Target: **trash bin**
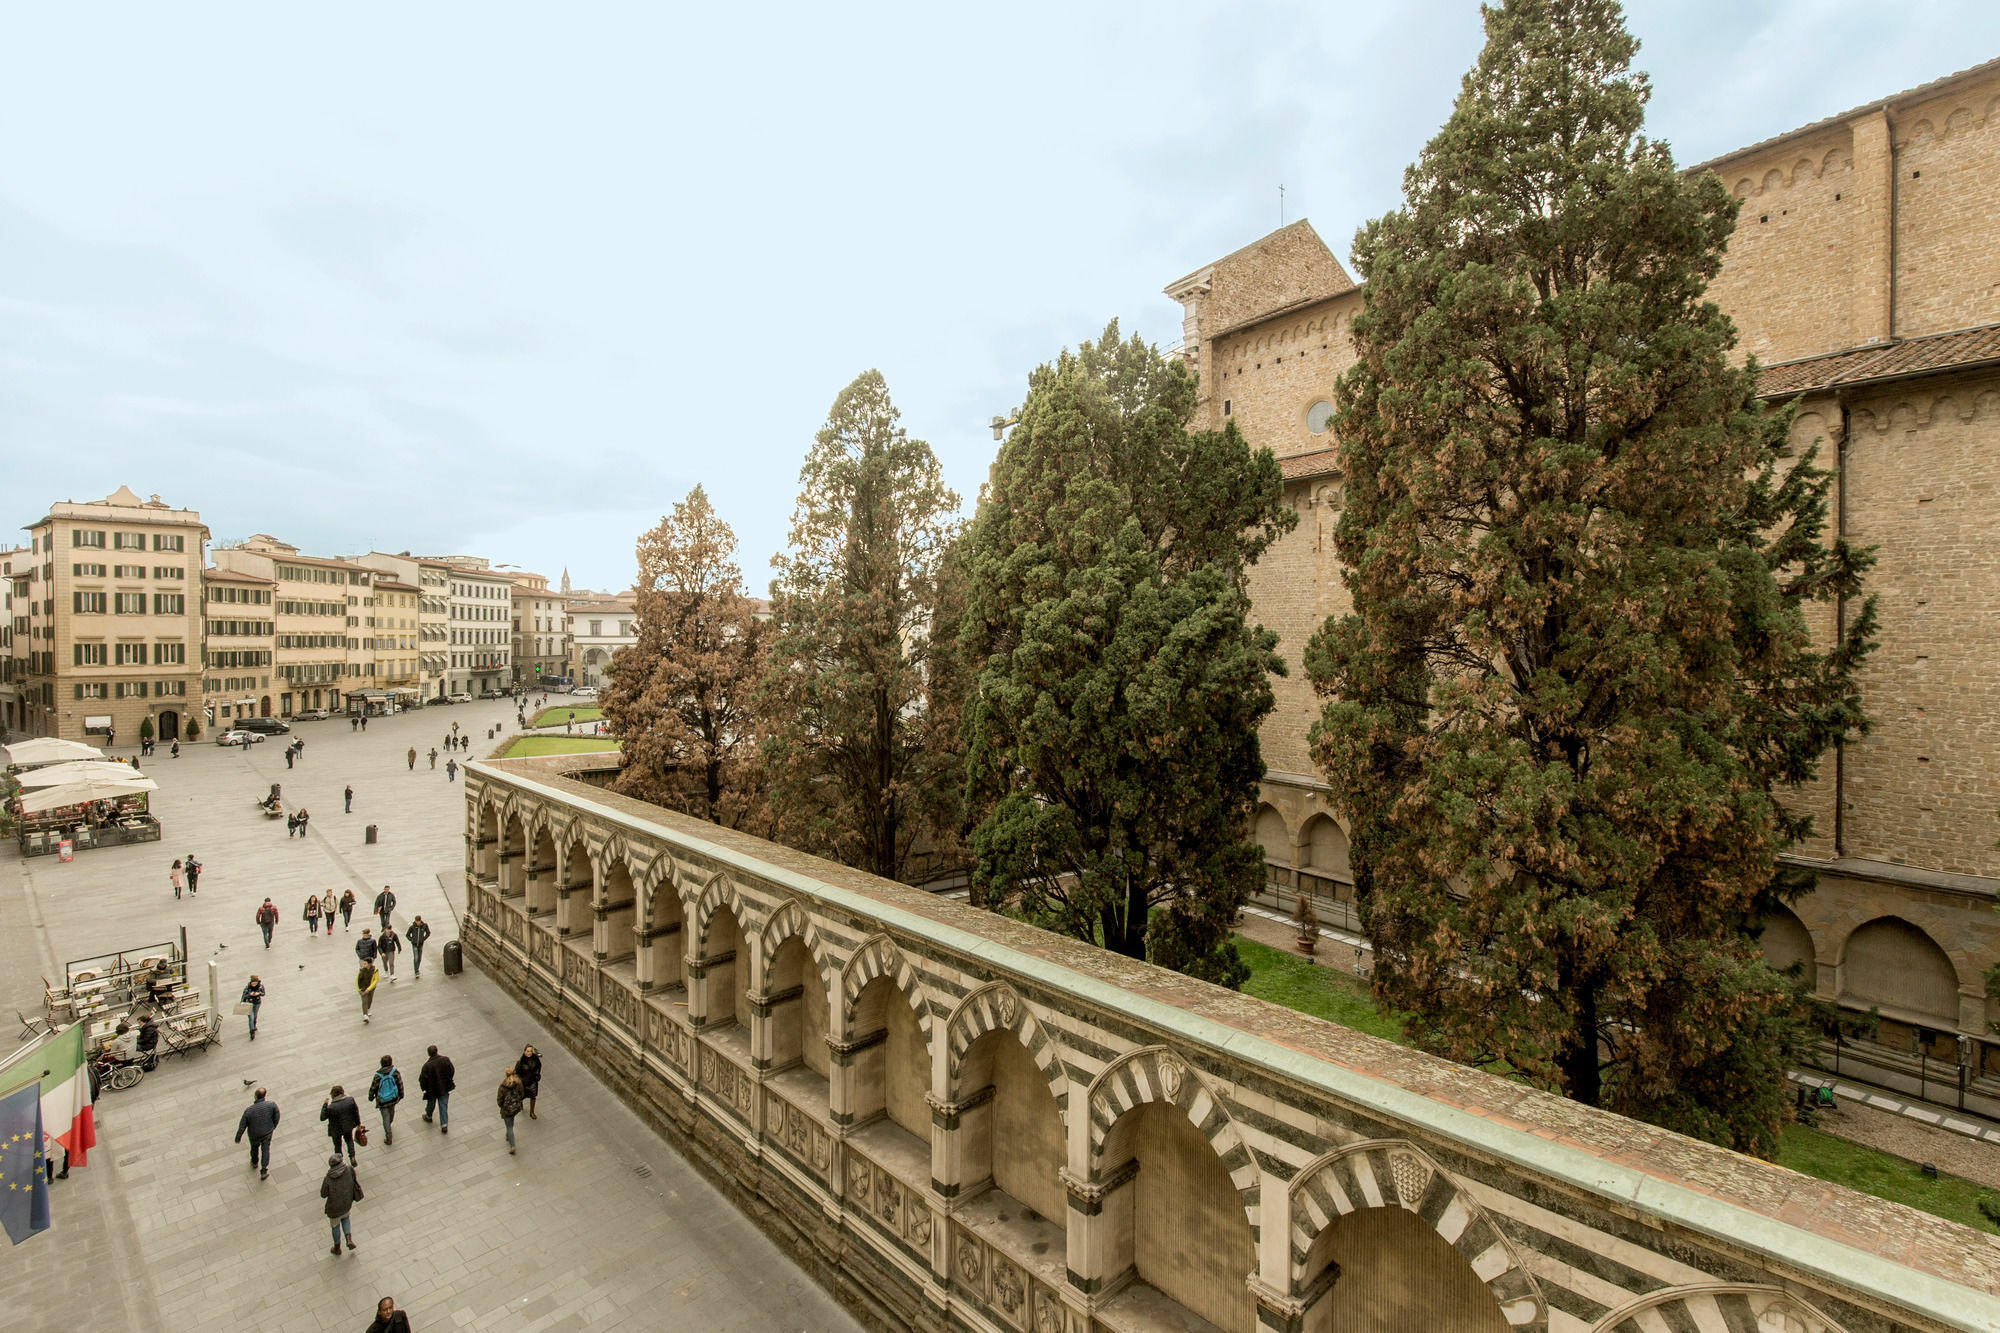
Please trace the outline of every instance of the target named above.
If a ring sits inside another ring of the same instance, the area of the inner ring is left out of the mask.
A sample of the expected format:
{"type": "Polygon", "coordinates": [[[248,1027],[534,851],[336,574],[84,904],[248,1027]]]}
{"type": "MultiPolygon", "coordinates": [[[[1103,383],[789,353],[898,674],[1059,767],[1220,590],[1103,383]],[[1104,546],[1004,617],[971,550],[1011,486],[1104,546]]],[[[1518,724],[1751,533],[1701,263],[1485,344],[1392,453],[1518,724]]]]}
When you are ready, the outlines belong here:
{"type": "Polygon", "coordinates": [[[462,970],[462,950],[460,940],[454,939],[443,945],[443,964],[446,975],[458,975],[462,970]]]}
{"type": "Polygon", "coordinates": [[[369,845],[373,845],[377,843],[378,837],[378,826],[374,824],[368,824],[365,830],[365,843],[369,845]]]}

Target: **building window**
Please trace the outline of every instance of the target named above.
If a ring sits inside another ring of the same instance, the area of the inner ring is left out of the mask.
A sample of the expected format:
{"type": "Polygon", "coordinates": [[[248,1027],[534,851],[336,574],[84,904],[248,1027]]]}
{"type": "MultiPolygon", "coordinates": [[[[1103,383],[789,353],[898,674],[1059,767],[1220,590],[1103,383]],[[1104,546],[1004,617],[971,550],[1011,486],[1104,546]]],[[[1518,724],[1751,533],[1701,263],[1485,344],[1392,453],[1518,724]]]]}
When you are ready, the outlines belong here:
{"type": "Polygon", "coordinates": [[[185,644],[180,642],[161,642],[154,645],[154,663],[160,665],[184,665],[186,661],[186,651],[185,644]]]}
{"type": "Polygon", "coordinates": [[[74,698],[79,699],[103,699],[108,697],[108,685],[100,683],[78,683],[74,685],[74,698]]]}
{"type": "Polygon", "coordinates": [[[1331,425],[1335,411],[1333,404],[1329,401],[1323,399],[1314,402],[1308,409],[1305,418],[1305,424],[1310,433],[1317,435],[1324,434],[1331,425]]]}
{"type": "Polygon", "coordinates": [[[174,593],[160,593],[154,595],[154,615],[185,615],[185,595],[174,593]]]}
{"type": "Polygon", "coordinates": [[[119,532],[113,534],[113,549],[130,550],[144,550],[146,545],[146,535],[142,533],[119,532]]]}
{"type": "Polygon", "coordinates": [[[143,615],[146,611],[146,595],[142,593],[129,593],[121,592],[113,594],[113,609],[115,614],[132,614],[143,615]]]}
{"type": "Polygon", "coordinates": [[[152,549],[156,551],[163,551],[182,552],[185,548],[185,539],[183,535],[177,534],[154,534],[152,549]]]}
{"type": "Polygon", "coordinates": [[[119,643],[114,646],[114,664],[121,666],[146,665],[146,645],[142,643],[119,643]]]}
{"type": "Polygon", "coordinates": [[[186,693],[186,683],[183,679],[178,681],[160,681],[154,682],[154,693],[156,697],[184,697],[186,693]]]}
{"type": "Polygon", "coordinates": [[[144,579],[146,575],[146,565],[121,565],[114,566],[114,577],[121,579],[144,579]]]}
{"type": "Polygon", "coordinates": [[[106,576],[106,566],[99,563],[75,563],[73,567],[73,577],[94,577],[101,578],[106,576]]]}
{"type": "Polygon", "coordinates": [[[107,664],[108,646],[102,643],[75,643],[73,647],[73,664],[79,666],[99,666],[107,664]]]}
{"type": "Polygon", "coordinates": [[[105,533],[100,530],[72,530],[72,546],[102,549],[105,545],[105,533]]]}
{"type": "Polygon", "coordinates": [[[157,579],[166,579],[179,580],[185,578],[184,567],[176,566],[156,566],[153,570],[153,576],[157,579]]]}
{"type": "Polygon", "coordinates": [[[73,597],[73,611],[78,614],[105,614],[107,595],[102,592],[74,592],[73,597]]]}

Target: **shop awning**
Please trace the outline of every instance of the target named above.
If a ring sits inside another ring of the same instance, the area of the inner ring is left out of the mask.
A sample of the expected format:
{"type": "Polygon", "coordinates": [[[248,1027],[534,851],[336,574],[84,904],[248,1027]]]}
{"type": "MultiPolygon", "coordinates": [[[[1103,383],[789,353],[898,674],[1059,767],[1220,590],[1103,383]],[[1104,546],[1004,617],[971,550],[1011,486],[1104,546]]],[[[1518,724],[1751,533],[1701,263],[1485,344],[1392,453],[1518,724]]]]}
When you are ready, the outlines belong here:
{"type": "Polygon", "coordinates": [[[92,801],[113,799],[157,790],[157,783],[135,774],[128,780],[93,778],[24,792],[20,798],[23,813],[32,813],[82,804],[92,801]]]}
{"type": "Polygon", "coordinates": [[[39,737],[4,747],[10,763],[16,765],[46,764],[72,760],[100,760],[106,757],[100,749],[75,742],[49,737],[39,737]]]}
{"type": "Polygon", "coordinates": [[[36,789],[95,778],[107,780],[129,780],[142,776],[128,764],[114,759],[101,759],[94,761],[74,761],[44,766],[19,774],[18,780],[24,789],[36,789]]]}

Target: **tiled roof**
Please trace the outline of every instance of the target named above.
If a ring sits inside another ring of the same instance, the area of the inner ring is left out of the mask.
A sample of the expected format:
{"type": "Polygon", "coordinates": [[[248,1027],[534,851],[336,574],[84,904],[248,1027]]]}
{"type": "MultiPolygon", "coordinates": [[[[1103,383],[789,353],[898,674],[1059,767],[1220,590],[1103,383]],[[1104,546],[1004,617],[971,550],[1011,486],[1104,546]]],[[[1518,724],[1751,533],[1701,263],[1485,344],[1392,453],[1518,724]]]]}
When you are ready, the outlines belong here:
{"type": "Polygon", "coordinates": [[[1948,84],[2000,68],[2000,58],[1995,58],[1872,102],[1747,145],[1685,169],[1691,173],[1708,169],[1727,161],[1761,151],[1784,141],[1792,139],[1884,109],[1934,94],[1948,84]]]}
{"type": "Polygon", "coordinates": [[[1784,397],[1836,387],[1907,378],[2000,362],[2000,325],[1989,325],[1850,350],[1759,368],[1759,394],[1764,397],[1784,397]]]}
{"type": "Polygon", "coordinates": [[[1282,478],[1287,481],[1299,480],[1339,474],[1337,448],[1330,447],[1308,453],[1290,456],[1279,460],[1282,478]]]}

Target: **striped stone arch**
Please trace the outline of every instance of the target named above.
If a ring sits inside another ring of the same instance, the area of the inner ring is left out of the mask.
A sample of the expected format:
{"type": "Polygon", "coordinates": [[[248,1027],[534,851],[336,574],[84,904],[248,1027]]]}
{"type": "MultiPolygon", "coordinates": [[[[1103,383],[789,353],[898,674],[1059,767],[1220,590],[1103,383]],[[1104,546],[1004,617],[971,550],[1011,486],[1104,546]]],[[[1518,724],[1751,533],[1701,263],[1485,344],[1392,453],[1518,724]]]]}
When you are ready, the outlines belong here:
{"type": "Polygon", "coordinates": [[[777,951],[790,936],[799,935],[815,962],[823,980],[839,971],[838,965],[809,914],[798,900],[791,899],[782,904],[767,920],[758,932],[757,982],[760,987],[765,986],[768,972],[777,951]]]}
{"type": "Polygon", "coordinates": [[[1540,1332],[1548,1327],[1546,1300],[1509,1239],[1494,1224],[1483,1207],[1422,1149],[1404,1140],[1372,1140],[1355,1143],[1319,1159],[1301,1171],[1290,1186],[1292,1288],[1301,1295],[1319,1275],[1304,1270],[1315,1241],[1338,1217],[1366,1209],[1399,1207],[1420,1217],[1462,1256],[1489,1289],[1510,1327],[1540,1332]]]}
{"type": "Polygon", "coordinates": [[[888,976],[905,997],[916,1016],[927,1047],[932,1045],[932,1017],[926,992],[914,969],[889,936],[878,933],[862,942],[841,971],[841,998],[839,1028],[844,1038],[852,1038],[856,1004],[863,989],[877,977],[888,976]]]}
{"type": "Polygon", "coordinates": [[[572,862],[572,851],[581,844],[583,860],[588,864],[592,859],[588,827],[578,820],[569,819],[556,826],[555,839],[556,858],[559,874],[566,880],[574,869],[572,862]]]}
{"type": "Polygon", "coordinates": [[[1060,1058],[1060,1049],[1051,1034],[1037,1022],[1027,1005],[1008,984],[998,980],[969,993],[951,1015],[946,1024],[946,1100],[956,1102],[960,1095],[959,1082],[966,1054],[974,1043],[990,1032],[1005,1030],[1014,1034],[1043,1073],[1060,1112],[1066,1113],[1068,1085],[1060,1058]]]}
{"type": "Polygon", "coordinates": [[[1104,1148],[1111,1130],[1124,1115],[1142,1105],[1156,1101],[1177,1107],[1208,1141],[1237,1190],[1255,1241],[1260,1235],[1260,1184],[1256,1162],[1227,1109],[1201,1076],[1175,1052],[1157,1045],[1130,1052],[1107,1066],[1088,1087],[1088,1179],[1094,1183],[1102,1179],[1104,1148]]]}
{"type": "Polygon", "coordinates": [[[693,933],[694,952],[690,955],[697,958],[706,957],[708,933],[715,909],[726,904],[736,916],[739,930],[747,939],[758,929],[758,923],[739,887],[729,875],[719,873],[712,876],[696,894],[691,911],[687,912],[686,919],[693,933]]]}
{"type": "Polygon", "coordinates": [[[1762,1333],[1846,1333],[1845,1327],[1790,1293],[1772,1286],[1718,1283],[1684,1285],[1657,1290],[1617,1308],[1593,1325],[1590,1333],[1652,1333],[1659,1329],[1742,1329],[1762,1333]]]}
{"type": "Polygon", "coordinates": [[[644,879],[634,879],[640,902],[637,925],[641,932],[650,932],[655,924],[655,906],[662,892],[672,895],[682,908],[685,921],[685,906],[681,901],[675,878],[672,858],[664,854],[656,856],[645,872],[644,879]]]}

